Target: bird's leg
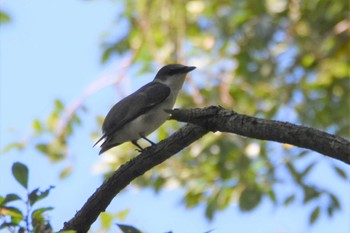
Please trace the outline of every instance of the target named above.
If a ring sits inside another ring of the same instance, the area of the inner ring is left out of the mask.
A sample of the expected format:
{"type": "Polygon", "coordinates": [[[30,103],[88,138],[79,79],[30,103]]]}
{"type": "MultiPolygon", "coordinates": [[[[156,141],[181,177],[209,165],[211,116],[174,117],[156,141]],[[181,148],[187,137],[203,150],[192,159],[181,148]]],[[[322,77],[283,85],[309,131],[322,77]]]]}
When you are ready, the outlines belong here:
{"type": "Polygon", "coordinates": [[[141,137],[142,138],[147,141],[153,146],[154,145],[155,145],[157,144],[153,142],[144,136],[140,135],[141,137]]]}
{"type": "Polygon", "coordinates": [[[139,152],[143,152],[145,150],[136,142],[138,141],[134,140],[132,141],[131,141],[134,145],[138,147],[140,149],[135,149],[139,152]]]}

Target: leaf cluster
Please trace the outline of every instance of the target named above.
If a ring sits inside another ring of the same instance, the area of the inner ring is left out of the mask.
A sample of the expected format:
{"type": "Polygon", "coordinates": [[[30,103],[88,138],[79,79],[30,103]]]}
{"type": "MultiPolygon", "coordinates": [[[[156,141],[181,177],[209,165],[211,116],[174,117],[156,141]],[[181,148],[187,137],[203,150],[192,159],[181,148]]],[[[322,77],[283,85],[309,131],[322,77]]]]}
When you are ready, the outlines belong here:
{"type": "Polygon", "coordinates": [[[7,229],[11,232],[34,232],[46,233],[53,232],[45,212],[52,210],[52,207],[42,207],[34,209],[34,205],[48,196],[53,186],[52,186],[42,192],[39,188],[32,190],[28,189],[28,181],[29,171],[26,165],[17,162],[12,165],[12,173],[15,179],[26,191],[26,195],[21,197],[21,196],[15,193],[10,193],[4,196],[0,196],[0,229],[7,229]],[[24,206],[24,211],[20,208],[20,206],[24,206]]]}

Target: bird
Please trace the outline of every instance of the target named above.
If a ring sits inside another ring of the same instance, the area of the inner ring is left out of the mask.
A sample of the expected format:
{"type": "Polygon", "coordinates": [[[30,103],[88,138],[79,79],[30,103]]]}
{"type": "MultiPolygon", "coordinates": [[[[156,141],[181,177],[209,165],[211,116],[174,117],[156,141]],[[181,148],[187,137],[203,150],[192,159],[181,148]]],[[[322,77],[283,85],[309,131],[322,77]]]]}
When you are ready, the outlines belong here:
{"type": "Polygon", "coordinates": [[[106,116],[102,126],[103,136],[93,145],[96,146],[100,141],[104,140],[100,147],[99,155],[114,147],[126,142],[131,141],[134,145],[138,147],[138,151],[142,152],[144,149],[136,141],[142,138],[149,142],[152,145],[156,144],[149,140],[146,136],[153,132],[163,124],[171,116],[165,110],[172,109],[174,105],[179,92],[183,85],[187,74],[197,68],[194,66],[187,66],[179,64],[169,64],[162,67],[157,73],[153,81],[148,83],[133,93],[121,100],[112,107],[106,116]]]}

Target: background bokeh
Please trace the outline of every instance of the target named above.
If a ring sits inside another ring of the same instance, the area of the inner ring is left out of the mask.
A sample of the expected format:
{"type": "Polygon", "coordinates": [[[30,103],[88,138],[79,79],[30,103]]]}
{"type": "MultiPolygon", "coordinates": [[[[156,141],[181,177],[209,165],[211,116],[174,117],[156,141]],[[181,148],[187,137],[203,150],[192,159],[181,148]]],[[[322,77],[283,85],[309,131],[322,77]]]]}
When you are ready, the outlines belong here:
{"type": "MultiPolygon", "coordinates": [[[[29,1],[2,1],[0,7],[2,13],[0,31],[0,129],[0,197],[10,193],[25,195],[25,191],[15,180],[11,172],[11,165],[18,160],[29,167],[29,185],[31,189],[39,187],[44,190],[53,185],[49,196],[36,205],[54,207],[45,214],[55,231],[59,230],[81,207],[109,173],[136,154],[133,145],[127,143],[99,157],[98,150],[92,146],[101,133],[100,126],[103,117],[115,102],[151,80],[158,69],[164,64],[177,62],[198,67],[190,76],[177,102],[177,106],[186,107],[220,105],[241,113],[302,124],[349,138],[349,59],[350,37],[349,4],[344,1],[317,0],[303,1],[268,0],[264,1],[237,0],[231,1],[45,1],[33,0],[29,1]]],[[[103,218],[94,223],[92,232],[116,232],[117,227],[107,222],[130,224],[146,232],[204,232],[212,229],[217,232],[350,232],[350,202],[349,167],[342,162],[329,159],[319,154],[290,146],[244,138],[233,135],[217,133],[209,134],[182,152],[141,177],[115,198],[103,218]]],[[[157,142],[181,126],[177,122],[170,121],[150,137],[157,142]]],[[[25,206],[18,202],[18,208],[25,210],[25,206]]]]}

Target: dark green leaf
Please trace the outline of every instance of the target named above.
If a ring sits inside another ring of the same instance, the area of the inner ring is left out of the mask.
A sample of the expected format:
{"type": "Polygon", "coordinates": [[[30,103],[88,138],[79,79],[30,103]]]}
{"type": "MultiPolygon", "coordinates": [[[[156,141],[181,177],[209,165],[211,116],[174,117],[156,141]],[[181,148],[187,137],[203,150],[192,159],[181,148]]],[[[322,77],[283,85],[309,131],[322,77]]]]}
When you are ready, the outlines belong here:
{"type": "Polygon", "coordinates": [[[348,175],[346,173],[343,169],[336,166],[333,166],[334,169],[337,175],[341,177],[342,179],[346,180],[348,179],[348,175]]]}
{"type": "Polygon", "coordinates": [[[272,189],[267,192],[267,193],[271,201],[275,204],[277,203],[276,195],[274,191],[272,189]]]}
{"type": "Polygon", "coordinates": [[[0,205],[4,206],[6,204],[12,201],[21,200],[21,198],[16,194],[7,194],[5,198],[1,201],[0,200],[0,205]]]}
{"type": "Polygon", "coordinates": [[[333,217],[333,215],[335,208],[332,206],[328,206],[327,208],[327,212],[329,217],[333,217]]]}
{"type": "Polygon", "coordinates": [[[335,195],[331,194],[329,194],[329,196],[331,199],[331,205],[335,208],[333,209],[338,209],[340,208],[340,204],[338,199],[335,195]]]}
{"type": "Polygon", "coordinates": [[[299,173],[297,171],[294,166],[291,162],[287,162],[286,165],[290,173],[295,181],[295,182],[300,183],[301,181],[301,177],[299,173]]]}
{"type": "Polygon", "coordinates": [[[287,206],[295,200],[295,195],[293,194],[291,195],[285,199],[284,204],[286,206],[287,206]]]}
{"type": "Polygon", "coordinates": [[[141,231],[132,226],[128,225],[120,224],[116,224],[120,229],[123,233],[142,233],[141,231]]]}
{"type": "Polygon", "coordinates": [[[29,187],[28,186],[28,168],[24,164],[17,162],[13,164],[12,169],[12,173],[16,180],[25,188],[29,187]]]}
{"type": "Polygon", "coordinates": [[[38,201],[48,196],[48,195],[50,191],[50,190],[54,188],[54,186],[50,186],[49,188],[44,191],[40,191],[39,188],[36,189],[32,191],[29,195],[29,202],[31,206],[35,204],[38,201]]]}
{"type": "Polygon", "coordinates": [[[257,206],[260,202],[262,197],[262,193],[259,189],[250,187],[248,187],[242,192],[239,198],[239,206],[242,211],[249,211],[257,207],[257,206]]]}
{"type": "Polygon", "coordinates": [[[310,201],[316,198],[320,195],[320,192],[315,189],[315,187],[303,185],[302,188],[303,186],[304,196],[303,203],[305,204],[310,201]]]}
{"type": "Polygon", "coordinates": [[[320,207],[316,207],[312,212],[309,219],[309,223],[312,224],[319,218],[320,212],[320,207]]]}
{"type": "Polygon", "coordinates": [[[11,227],[18,227],[18,224],[17,224],[10,222],[5,222],[4,220],[4,222],[0,224],[0,229],[5,229],[3,228],[9,229],[11,227]]]}
{"type": "Polygon", "coordinates": [[[207,204],[205,211],[205,216],[210,220],[212,220],[214,215],[214,213],[217,208],[216,200],[211,199],[207,204]]]}
{"type": "Polygon", "coordinates": [[[304,169],[305,170],[301,172],[300,176],[303,178],[305,178],[311,170],[312,170],[316,163],[314,162],[312,163],[311,163],[304,169]]]}

